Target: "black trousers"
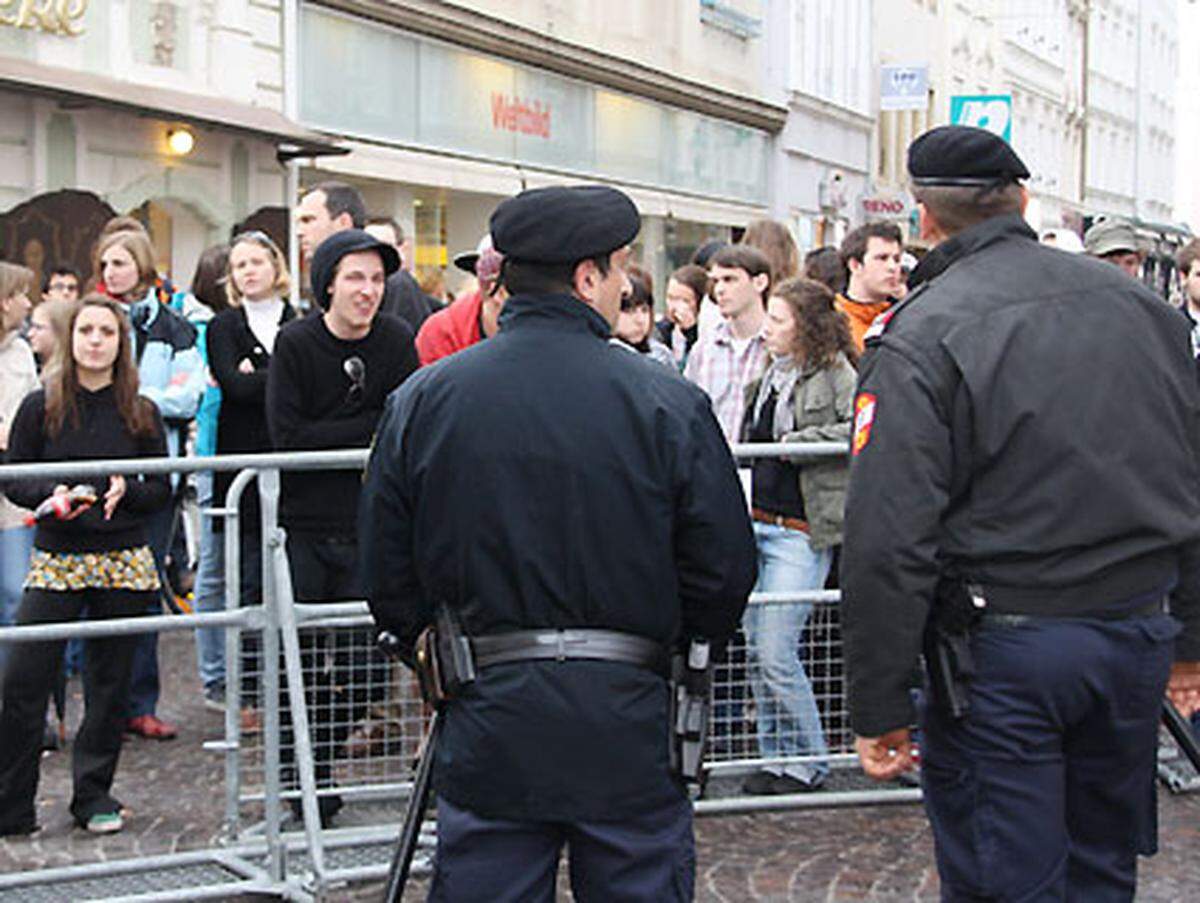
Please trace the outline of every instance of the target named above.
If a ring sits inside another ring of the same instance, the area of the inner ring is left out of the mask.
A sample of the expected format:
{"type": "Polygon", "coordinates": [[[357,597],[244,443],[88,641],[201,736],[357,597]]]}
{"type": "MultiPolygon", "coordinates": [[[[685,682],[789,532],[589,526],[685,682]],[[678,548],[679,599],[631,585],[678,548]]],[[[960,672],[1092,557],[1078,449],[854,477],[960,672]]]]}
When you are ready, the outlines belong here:
{"type": "MultiPolygon", "coordinates": [[[[332,765],[353,726],[364,717],[370,705],[386,696],[390,672],[388,660],[376,649],[373,629],[368,628],[304,629],[300,631],[301,664],[305,675],[305,695],[314,755],[316,780],[319,786],[332,785],[332,765]]],[[[309,603],[361,600],[365,595],[358,565],[357,543],[353,536],[330,536],[296,531],[288,533],[287,546],[295,601],[309,603]]],[[[295,786],[294,737],[286,698],[281,704],[282,743],[281,754],[285,783],[295,786]]]]}
{"type": "MultiPolygon", "coordinates": [[[[38,782],[41,740],[48,699],[61,668],[65,641],[13,643],[8,657],[0,718],[0,826],[9,829],[31,827],[36,823],[35,800],[38,782]]],[[[74,790],[70,810],[81,826],[93,815],[118,811],[121,804],[109,795],[120,751],[136,636],[93,638],[85,641],[85,714],[72,751],[74,790]]],[[[85,607],[91,620],[142,615],[157,596],[152,592],[89,589],[80,591],[56,592],[30,589],[25,592],[16,620],[19,625],[69,622],[78,620],[85,607]]]]}
{"type": "Polygon", "coordinates": [[[659,903],[690,903],[694,896],[695,860],[691,802],[681,796],[676,802],[620,822],[533,822],[487,818],[438,799],[438,840],[434,874],[428,900],[443,903],[554,903],[559,858],[564,845],[569,849],[569,877],[574,898],[581,903],[617,901],[655,901],[659,903]]]}

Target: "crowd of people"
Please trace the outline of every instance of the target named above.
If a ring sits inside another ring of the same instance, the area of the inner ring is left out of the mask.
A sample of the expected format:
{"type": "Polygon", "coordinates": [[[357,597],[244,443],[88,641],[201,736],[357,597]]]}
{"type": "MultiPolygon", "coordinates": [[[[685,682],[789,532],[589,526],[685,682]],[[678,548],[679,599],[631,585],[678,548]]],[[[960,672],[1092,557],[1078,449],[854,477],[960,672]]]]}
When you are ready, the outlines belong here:
{"type": "MultiPolygon", "coordinates": [[[[287,257],[266,232],[248,231],[203,252],[188,290],[157,271],[152,240],[138,220],[116,216],[97,238],[91,275],[54,266],[35,294],[32,271],[0,262],[0,446],[11,463],[368,447],[391,393],[417,370],[494,337],[504,326],[509,287],[504,257],[487,235],[454,263],[473,277],[471,289],[448,303],[426,294],[402,263],[404,233],[393,218],[369,216],[360,194],[347,184],[325,181],[305,193],[296,210],[297,236],[310,273],[311,303],[306,311],[292,308],[287,257]]],[[[776,221],[751,222],[737,243],[709,242],[667,277],[661,306],[649,271],[631,264],[609,342],[704,390],[726,442],[851,442],[858,358],[882,315],[904,297],[912,260],[894,224],[871,223],[852,230],[839,245],[800,253],[788,229],[776,221]]],[[[0,499],[0,625],[152,613],[190,581],[181,509],[190,489],[187,478],[112,477],[102,486],[67,480],[12,482],[0,499]]],[[[0,733],[11,740],[0,747],[0,835],[32,833],[39,751],[54,747],[61,732],[46,711],[68,668],[82,671],[88,709],[73,745],[75,791],[70,810],[81,827],[99,833],[121,830],[125,813],[110,791],[123,733],[163,742],[177,733],[158,713],[157,634],[129,638],[0,646],[0,733]]],[[[823,786],[828,748],[801,648],[811,604],[751,605],[743,622],[756,727],[753,750],[764,759],[807,757],[805,764],[771,766],[745,779],[750,794],[804,793],[823,786]]],[[[753,460],[750,497],[760,592],[808,590],[825,586],[841,536],[848,468],[845,460],[753,460]]],[[[280,511],[297,602],[363,598],[358,539],[359,475],[346,471],[284,473],[280,511]]],[[[343,631],[334,637],[305,636],[303,643],[318,786],[333,784],[332,764],[387,684],[387,666],[363,632],[343,631]]],[[[210,707],[238,706],[248,728],[255,722],[257,648],[249,642],[243,685],[227,687],[222,631],[202,628],[196,635],[199,690],[210,707]]],[[[194,607],[201,612],[225,608],[224,519],[204,516],[195,545],[194,607]]],[[[256,491],[245,492],[237,520],[242,605],[262,600],[261,531],[256,491]]],[[[1194,242],[1180,255],[1189,318],[1200,322],[1200,244],[1194,242]]],[[[193,483],[201,509],[223,502],[233,474],[200,472],[193,483]]],[[[1126,267],[1130,251],[1120,228],[1109,224],[1089,249],[1126,267]]],[[[320,797],[321,822],[329,823],[343,803],[336,795],[320,797]]],[[[285,755],[285,783],[296,786],[293,762],[285,755]]]]}

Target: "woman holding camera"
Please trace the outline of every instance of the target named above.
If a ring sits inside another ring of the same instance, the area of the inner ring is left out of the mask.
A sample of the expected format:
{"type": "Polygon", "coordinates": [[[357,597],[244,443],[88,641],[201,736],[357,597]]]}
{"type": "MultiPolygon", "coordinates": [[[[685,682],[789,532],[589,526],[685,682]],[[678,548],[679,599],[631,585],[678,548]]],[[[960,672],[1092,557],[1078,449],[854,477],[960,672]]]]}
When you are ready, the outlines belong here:
{"type": "MultiPolygon", "coordinates": [[[[85,609],[93,619],[136,616],[149,610],[161,587],[148,541],[147,518],[169,502],[168,478],[112,475],[106,480],[17,480],[5,486],[10,499],[40,514],[17,621],[18,625],[75,621],[85,609]]],[[[9,463],[165,456],[166,450],[162,421],[154,404],[139,395],[127,318],[116,302],[96,295],[82,301],[69,319],[69,347],[63,350],[43,389],[30,393],[17,412],[9,438],[9,463]]],[[[122,805],[109,794],[120,750],[134,636],[114,636],[88,640],[85,660],[86,710],[73,749],[74,793],[70,808],[77,824],[93,833],[110,833],[123,828],[122,805]]],[[[30,834],[37,830],[35,801],[43,720],[49,694],[61,665],[64,641],[14,643],[6,668],[0,728],[0,836],[30,834]]]]}

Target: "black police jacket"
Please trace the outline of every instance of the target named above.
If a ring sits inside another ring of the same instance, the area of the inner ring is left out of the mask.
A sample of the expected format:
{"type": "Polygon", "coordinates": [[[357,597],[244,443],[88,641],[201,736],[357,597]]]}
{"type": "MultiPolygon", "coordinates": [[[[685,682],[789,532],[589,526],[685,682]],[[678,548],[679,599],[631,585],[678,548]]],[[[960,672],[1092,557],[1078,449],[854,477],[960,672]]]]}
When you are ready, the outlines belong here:
{"type": "Polygon", "coordinates": [[[937,247],[913,274],[917,286],[905,301],[873,325],[860,369],[842,561],[843,617],[852,725],[858,735],[876,736],[912,722],[908,690],[939,573],[977,582],[994,609],[1049,615],[1096,613],[1174,586],[1172,609],[1187,627],[1176,654],[1200,658],[1196,554],[1200,517],[1200,405],[1187,325],[1177,312],[1113,265],[1042,246],[1019,215],[989,219],[937,247]]]}
{"type": "MultiPolygon", "coordinates": [[[[594,310],[570,296],[515,296],[505,303],[499,335],[420,370],[390,397],[372,452],[361,507],[360,536],[369,601],[378,624],[398,634],[406,649],[434,616],[435,605],[448,605],[473,636],[540,628],[594,627],[625,631],[674,645],[700,635],[724,643],[737,627],[756,573],[754,540],[734,464],[705,394],[663,367],[608,344],[609,326],[594,310]]],[[[487,817],[564,820],[617,819],[678,799],[681,790],[668,771],[668,692],[663,676],[642,668],[607,661],[516,662],[490,667],[448,709],[435,771],[435,787],[449,801],[487,817]]]]}

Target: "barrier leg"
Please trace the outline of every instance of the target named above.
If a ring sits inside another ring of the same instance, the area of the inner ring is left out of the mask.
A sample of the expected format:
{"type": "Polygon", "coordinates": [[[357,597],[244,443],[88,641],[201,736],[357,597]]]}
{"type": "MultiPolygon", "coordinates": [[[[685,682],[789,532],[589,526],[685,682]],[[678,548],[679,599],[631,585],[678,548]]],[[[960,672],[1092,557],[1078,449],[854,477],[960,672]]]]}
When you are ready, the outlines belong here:
{"type": "Polygon", "coordinates": [[[286,879],[286,850],[281,837],[281,814],[279,677],[280,625],[275,560],[275,549],[279,541],[277,530],[277,515],[279,488],[279,470],[271,469],[260,472],[259,478],[262,524],[262,551],[264,564],[263,603],[265,618],[262,647],[263,697],[264,785],[265,830],[268,852],[268,871],[272,879],[281,882],[286,879]]]}
{"type": "Polygon", "coordinates": [[[301,799],[308,851],[319,891],[323,891],[326,881],[312,741],[310,734],[297,621],[284,541],[284,531],[278,528],[272,567],[276,582],[277,600],[287,680],[289,708],[293,727],[295,766],[301,783],[301,799]]]}

